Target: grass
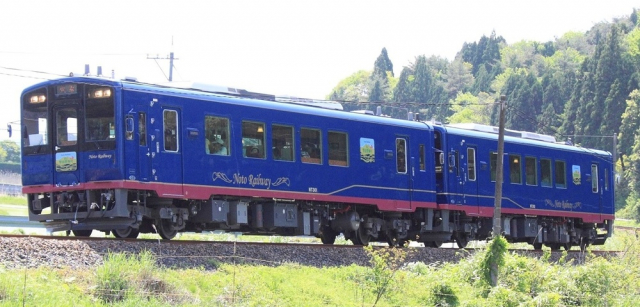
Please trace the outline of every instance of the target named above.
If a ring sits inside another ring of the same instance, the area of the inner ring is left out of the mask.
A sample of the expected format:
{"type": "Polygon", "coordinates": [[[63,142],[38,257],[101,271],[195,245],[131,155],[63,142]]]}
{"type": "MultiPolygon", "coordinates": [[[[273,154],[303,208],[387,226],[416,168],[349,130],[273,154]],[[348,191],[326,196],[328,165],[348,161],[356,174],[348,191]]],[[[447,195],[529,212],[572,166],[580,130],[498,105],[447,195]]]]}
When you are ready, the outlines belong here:
{"type": "MultiPolygon", "coordinates": [[[[73,269],[14,269],[0,268],[0,306],[211,306],[486,306],[634,306],[640,297],[640,245],[633,235],[617,234],[617,240],[627,244],[627,253],[618,258],[607,260],[587,254],[586,264],[577,265],[561,260],[551,263],[547,254],[538,260],[506,252],[496,288],[480,282],[480,267],[485,252],[479,252],[464,259],[458,263],[435,264],[415,263],[399,266],[394,257],[383,257],[376,251],[369,251],[373,266],[358,266],[317,268],[288,263],[275,267],[242,264],[234,265],[221,263],[216,270],[210,271],[198,268],[174,269],[159,266],[151,253],[145,252],[136,255],[126,254],[111,254],[106,256],[103,264],[95,268],[81,270],[73,269]],[[380,279],[389,281],[389,285],[376,303],[377,283],[380,279]]],[[[394,253],[403,253],[401,248],[394,253]]]]}
{"type": "Polygon", "coordinates": [[[11,205],[18,205],[25,206],[26,208],[27,202],[27,198],[22,196],[16,196],[0,195],[0,204],[11,205]]]}

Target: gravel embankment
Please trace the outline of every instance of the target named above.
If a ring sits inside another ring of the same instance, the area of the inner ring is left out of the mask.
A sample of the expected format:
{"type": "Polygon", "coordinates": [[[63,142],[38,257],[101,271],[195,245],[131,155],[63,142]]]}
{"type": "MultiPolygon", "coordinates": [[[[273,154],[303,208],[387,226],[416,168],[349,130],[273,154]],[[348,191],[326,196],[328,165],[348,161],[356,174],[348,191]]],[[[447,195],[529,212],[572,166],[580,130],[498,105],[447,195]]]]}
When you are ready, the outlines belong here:
{"type": "MultiPolygon", "coordinates": [[[[25,237],[23,238],[0,238],[0,265],[9,268],[39,267],[44,266],[59,268],[65,267],[78,268],[92,268],[102,263],[104,258],[109,252],[120,253],[138,253],[145,250],[151,251],[157,258],[160,265],[175,268],[196,268],[215,269],[217,264],[221,262],[234,263],[250,263],[273,266],[285,263],[296,263],[315,267],[359,265],[367,265],[369,259],[364,250],[360,248],[325,247],[319,248],[294,244],[286,245],[262,245],[239,243],[235,245],[205,242],[194,244],[181,244],[162,242],[105,240],[93,241],[55,240],[25,237]]],[[[425,248],[408,248],[405,262],[423,262],[428,264],[447,262],[457,262],[470,253],[464,250],[425,248]]],[[[561,253],[553,253],[551,261],[560,257],[561,253]]],[[[567,258],[578,257],[578,254],[569,254],[567,258]]]]}

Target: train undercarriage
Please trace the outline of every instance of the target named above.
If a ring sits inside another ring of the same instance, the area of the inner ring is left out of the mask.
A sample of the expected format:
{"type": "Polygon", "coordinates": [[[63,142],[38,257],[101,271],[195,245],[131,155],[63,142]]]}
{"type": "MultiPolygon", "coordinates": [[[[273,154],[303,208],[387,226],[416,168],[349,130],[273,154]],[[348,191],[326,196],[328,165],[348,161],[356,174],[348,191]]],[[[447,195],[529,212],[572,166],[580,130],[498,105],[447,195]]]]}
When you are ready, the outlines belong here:
{"type": "MultiPolygon", "coordinates": [[[[357,245],[367,245],[372,242],[384,242],[392,246],[403,246],[409,241],[420,242],[429,247],[439,247],[444,243],[454,243],[462,249],[472,240],[484,240],[492,236],[492,218],[466,216],[463,211],[442,210],[427,208],[419,208],[410,213],[379,211],[375,206],[301,201],[284,199],[246,198],[213,196],[208,200],[193,200],[162,198],[156,196],[154,192],[122,189],[96,190],[28,194],[30,220],[43,222],[49,231],[71,231],[77,236],[90,236],[93,230],[112,233],[119,238],[135,238],[141,233],[157,233],[164,239],[172,239],[180,232],[197,232],[218,230],[249,234],[293,236],[297,235],[319,237],[324,244],[333,244],[340,234],[357,245]]],[[[581,219],[542,216],[502,215],[502,233],[508,241],[530,243],[536,250],[546,246],[554,250],[579,246],[584,249],[589,245],[601,245],[612,234],[613,220],[602,223],[583,223],[581,219]]]]}

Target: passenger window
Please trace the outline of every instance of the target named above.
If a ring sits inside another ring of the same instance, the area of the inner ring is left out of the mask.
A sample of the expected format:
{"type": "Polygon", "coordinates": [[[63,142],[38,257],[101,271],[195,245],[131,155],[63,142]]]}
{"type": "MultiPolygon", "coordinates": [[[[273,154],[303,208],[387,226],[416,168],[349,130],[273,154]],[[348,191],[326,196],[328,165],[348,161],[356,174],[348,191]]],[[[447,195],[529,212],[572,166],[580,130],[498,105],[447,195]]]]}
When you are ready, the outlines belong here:
{"type": "Polygon", "coordinates": [[[329,165],[338,166],[348,166],[348,137],[346,133],[336,132],[328,132],[328,142],[329,146],[328,150],[329,158],[329,165]]]}
{"type": "Polygon", "coordinates": [[[419,147],[419,163],[420,171],[425,171],[426,169],[426,161],[425,150],[425,146],[424,144],[420,144],[419,147]]]}
{"type": "Polygon", "coordinates": [[[141,111],[138,115],[139,141],[139,145],[142,146],[146,146],[147,142],[146,137],[146,114],[142,112],[141,111]]]}
{"type": "Polygon", "coordinates": [[[518,155],[509,155],[510,178],[510,183],[513,184],[521,184],[522,182],[521,165],[521,157],[518,155]]]}
{"type": "Polygon", "coordinates": [[[277,125],[272,125],[271,131],[272,133],[272,152],[274,160],[285,161],[294,161],[293,148],[294,148],[293,127],[289,126],[277,125]]]}
{"type": "Polygon", "coordinates": [[[263,123],[243,121],[242,124],[242,135],[243,153],[245,157],[265,159],[265,152],[264,139],[265,135],[263,123]]]}
{"type": "Polygon", "coordinates": [[[564,161],[555,161],[555,183],[557,188],[566,188],[566,165],[564,161]]]}
{"type": "Polygon", "coordinates": [[[598,193],[599,189],[598,170],[598,165],[596,164],[592,164],[591,167],[591,174],[592,192],[594,193],[598,193]]]}
{"type": "Polygon", "coordinates": [[[321,164],[322,158],[321,135],[321,131],[316,129],[301,128],[301,161],[305,163],[321,164]]]}
{"type": "Polygon", "coordinates": [[[536,158],[534,157],[526,157],[525,160],[525,168],[526,184],[529,185],[533,185],[537,186],[537,175],[536,162],[536,158]]]}
{"type": "Polygon", "coordinates": [[[541,186],[544,187],[552,187],[551,178],[552,171],[551,166],[551,160],[549,159],[541,159],[540,163],[541,169],[541,186]]]}
{"type": "Polygon", "coordinates": [[[164,147],[165,151],[169,151],[176,152],[178,151],[178,124],[177,111],[171,110],[164,110],[163,114],[164,130],[164,147]]]}
{"type": "Polygon", "coordinates": [[[496,177],[497,161],[497,153],[495,152],[491,152],[490,155],[490,171],[491,181],[494,182],[496,181],[496,177]]]}
{"type": "Polygon", "coordinates": [[[396,146],[397,168],[397,172],[400,173],[405,173],[407,172],[407,168],[406,159],[407,161],[406,152],[406,140],[401,138],[397,138],[396,141],[396,146]]]}
{"type": "Polygon", "coordinates": [[[223,117],[209,116],[205,116],[205,153],[213,155],[222,155],[227,156],[230,154],[229,131],[229,120],[223,117]]]}
{"type": "Polygon", "coordinates": [[[468,180],[471,181],[476,181],[476,171],[475,152],[475,148],[468,148],[467,151],[467,156],[468,180]]]}

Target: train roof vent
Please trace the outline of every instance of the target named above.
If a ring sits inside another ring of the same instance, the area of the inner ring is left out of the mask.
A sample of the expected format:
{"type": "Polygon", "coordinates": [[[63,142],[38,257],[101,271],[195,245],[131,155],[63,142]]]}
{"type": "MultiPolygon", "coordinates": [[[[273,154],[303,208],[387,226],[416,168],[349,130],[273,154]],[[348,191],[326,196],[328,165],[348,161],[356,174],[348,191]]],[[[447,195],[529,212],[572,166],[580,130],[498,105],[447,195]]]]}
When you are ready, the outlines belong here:
{"type": "Polygon", "coordinates": [[[335,110],[343,110],[343,106],[338,102],[326,100],[319,100],[304,98],[289,96],[276,96],[275,101],[279,102],[305,105],[335,110]]]}
{"type": "Polygon", "coordinates": [[[375,115],[373,111],[369,110],[353,110],[355,111],[351,111],[351,113],[363,114],[370,115],[375,115]]]}
{"type": "Polygon", "coordinates": [[[192,83],[181,84],[177,84],[177,87],[192,89],[198,90],[206,92],[219,93],[223,93],[235,95],[239,95],[238,89],[230,87],[212,84],[203,83],[197,82],[190,82],[192,83]]]}
{"type": "Polygon", "coordinates": [[[556,143],[556,139],[552,136],[535,133],[529,132],[521,132],[521,137],[527,139],[539,140],[542,141],[547,142],[556,143]]]}

